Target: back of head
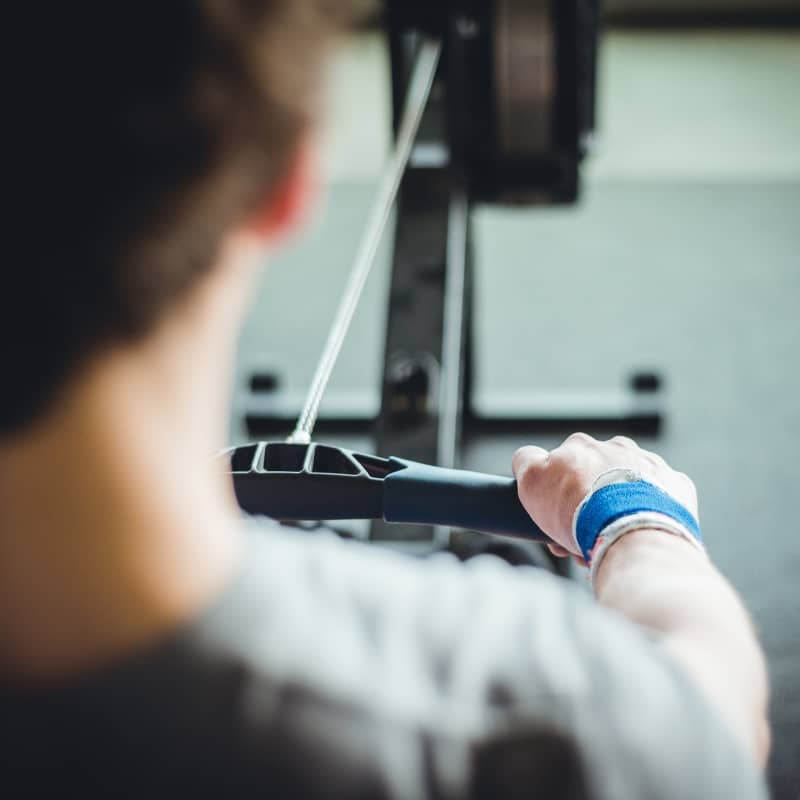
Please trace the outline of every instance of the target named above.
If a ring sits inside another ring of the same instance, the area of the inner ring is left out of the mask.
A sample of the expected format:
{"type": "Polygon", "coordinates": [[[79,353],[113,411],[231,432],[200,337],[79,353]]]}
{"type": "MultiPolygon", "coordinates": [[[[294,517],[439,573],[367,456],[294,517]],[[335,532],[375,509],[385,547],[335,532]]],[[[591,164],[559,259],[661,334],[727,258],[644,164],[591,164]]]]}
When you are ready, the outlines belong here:
{"type": "Polygon", "coordinates": [[[316,115],[326,45],[349,5],[345,0],[128,0],[82,4],[23,4],[5,19],[6,33],[21,48],[15,80],[18,98],[6,109],[10,139],[7,149],[9,189],[17,217],[9,232],[0,293],[0,361],[5,375],[0,402],[0,438],[26,428],[55,404],[61,391],[89,360],[109,347],[145,336],[212,267],[225,234],[267,196],[289,166],[299,140],[316,115]]]}

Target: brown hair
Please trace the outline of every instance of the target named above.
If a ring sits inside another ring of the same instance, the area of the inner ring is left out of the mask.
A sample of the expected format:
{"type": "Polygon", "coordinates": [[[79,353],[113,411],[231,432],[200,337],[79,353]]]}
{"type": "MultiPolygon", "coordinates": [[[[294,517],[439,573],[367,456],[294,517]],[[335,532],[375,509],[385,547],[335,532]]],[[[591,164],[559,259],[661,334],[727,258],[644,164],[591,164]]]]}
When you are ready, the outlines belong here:
{"type": "Polygon", "coordinates": [[[19,82],[26,98],[11,113],[11,153],[23,170],[11,187],[21,221],[4,266],[0,291],[0,367],[5,373],[0,398],[0,436],[17,430],[41,416],[74,370],[103,346],[143,336],[212,267],[224,234],[269,193],[288,167],[300,137],[316,116],[327,43],[354,5],[346,0],[136,0],[85,4],[53,4],[46,19],[16,20],[16,33],[30,44],[19,82]]]}

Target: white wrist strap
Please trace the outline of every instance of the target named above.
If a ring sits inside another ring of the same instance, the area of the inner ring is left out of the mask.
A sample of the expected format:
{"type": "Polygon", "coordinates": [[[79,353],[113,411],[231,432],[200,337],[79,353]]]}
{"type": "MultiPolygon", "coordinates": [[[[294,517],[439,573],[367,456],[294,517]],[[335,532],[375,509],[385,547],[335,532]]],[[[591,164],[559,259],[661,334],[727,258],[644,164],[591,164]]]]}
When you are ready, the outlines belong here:
{"type": "Polygon", "coordinates": [[[607,526],[598,537],[596,548],[593,553],[590,571],[590,580],[594,583],[600,566],[610,547],[628,533],[641,530],[656,530],[680,537],[688,542],[707,557],[705,546],[681,523],[670,517],[660,513],[647,511],[633,514],[620,518],[607,526]]]}

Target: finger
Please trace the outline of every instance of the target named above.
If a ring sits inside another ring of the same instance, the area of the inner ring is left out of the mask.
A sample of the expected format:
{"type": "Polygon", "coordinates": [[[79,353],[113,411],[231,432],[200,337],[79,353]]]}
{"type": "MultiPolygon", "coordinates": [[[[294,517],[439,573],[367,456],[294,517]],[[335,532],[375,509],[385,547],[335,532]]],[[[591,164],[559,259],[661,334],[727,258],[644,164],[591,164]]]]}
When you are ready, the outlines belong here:
{"type": "Polygon", "coordinates": [[[619,435],[611,438],[610,442],[636,451],[640,450],[639,445],[632,438],[625,436],[619,435]]]}
{"type": "Polygon", "coordinates": [[[549,456],[549,451],[543,448],[536,446],[526,446],[517,450],[512,459],[512,470],[517,477],[523,470],[538,466],[543,466],[546,462],[549,456]]]}

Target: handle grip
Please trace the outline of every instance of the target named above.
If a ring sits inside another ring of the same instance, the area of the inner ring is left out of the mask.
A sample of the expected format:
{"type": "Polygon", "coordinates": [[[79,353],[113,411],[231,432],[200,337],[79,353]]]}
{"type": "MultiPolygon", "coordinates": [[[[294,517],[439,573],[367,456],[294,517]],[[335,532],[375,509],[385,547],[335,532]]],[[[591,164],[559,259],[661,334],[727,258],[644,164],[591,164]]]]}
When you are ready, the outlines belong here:
{"type": "Polygon", "coordinates": [[[383,515],[386,522],[400,522],[451,526],[542,542],[551,541],[532,520],[519,501],[516,480],[493,475],[438,467],[401,459],[389,459],[403,468],[386,476],[384,482],[383,515]]]}

